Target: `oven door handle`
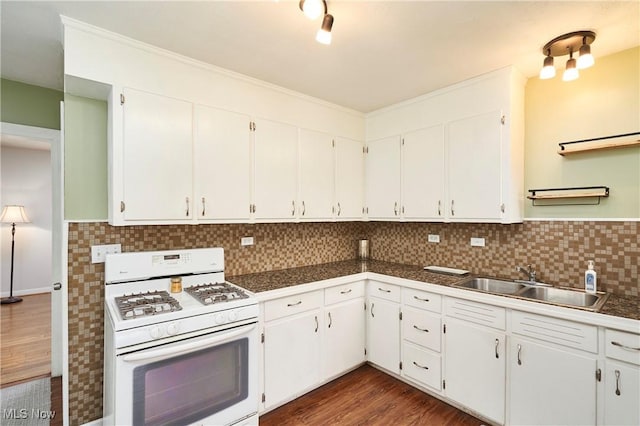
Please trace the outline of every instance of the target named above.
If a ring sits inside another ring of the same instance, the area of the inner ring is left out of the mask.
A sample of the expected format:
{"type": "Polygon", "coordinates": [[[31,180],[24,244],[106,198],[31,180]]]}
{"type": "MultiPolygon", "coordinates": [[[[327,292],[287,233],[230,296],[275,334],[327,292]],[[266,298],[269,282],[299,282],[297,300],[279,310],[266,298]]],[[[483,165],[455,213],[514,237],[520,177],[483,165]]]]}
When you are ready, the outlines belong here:
{"type": "Polygon", "coordinates": [[[249,333],[255,329],[257,325],[245,326],[230,332],[225,332],[221,337],[220,335],[196,341],[197,342],[190,342],[179,345],[168,347],[164,347],[157,349],[144,350],[139,352],[124,355],[120,358],[125,362],[148,361],[181,355],[201,349],[228,342],[235,339],[239,336],[249,333]]]}

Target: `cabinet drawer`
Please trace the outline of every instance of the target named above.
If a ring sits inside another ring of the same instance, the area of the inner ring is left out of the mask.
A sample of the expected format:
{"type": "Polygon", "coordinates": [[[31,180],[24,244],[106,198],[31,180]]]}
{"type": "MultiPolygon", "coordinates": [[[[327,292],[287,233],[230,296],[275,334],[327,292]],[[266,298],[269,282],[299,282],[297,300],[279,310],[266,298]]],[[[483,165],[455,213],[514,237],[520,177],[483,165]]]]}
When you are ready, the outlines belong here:
{"type": "Polygon", "coordinates": [[[597,327],[565,320],[517,311],[513,311],[512,316],[512,329],[513,333],[532,337],[537,339],[587,351],[594,353],[598,353],[597,331],[597,327]]]}
{"type": "Polygon", "coordinates": [[[501,330],[505,330],[506,320],[505,309],[500,307],[454,298],[445,298],[445,308],[447,316],[465,320],[470,322],[495,328],[501,330]]]}
{"type": "Polygon", "coordinates": [[[275,319],[318,308],[323,307],[323,291],[321,290],[281,298],[264,302],[264,309],[265,321],[270,321],[275,319]]]}
{"type": "Polygon", "coordinates": [[[437,294],[427,292],[408,288],[402,288],[402,302],[403,304],[430,311],[440,313],[442,308],[441,306],[442,296],[437,294]]]}
{"type": "Polygon", "coordinates": [[[419,347],[407,342],[403,342],[403,353],[402,372],[403,376],[408,377],[420,383],[428,386],[437,390],[441,390],[441,357],[437,354],[432,353],[425,349],[419,347]]]}
{"type": "Polygon", "coordinates": [[[399,303],[401,298],[400,287],[393,285],[386,284],[381,282],[369,280],[368,285],[368,295],[399,303]]]}
{"type": "Polygon", "coordinates": [[[425,311],[409,307],[403,307],[402,313],[403,313],[402,321],[403,339],[404,339],[437,352],[441,351],[441,318],[425,311]]]}
{"type": "Polygon", "coordinates": [[[635,364],[640,366],[640,335],[631,333],[608,329],[605,332],[605,352],[607,357],[616,359],[635,364]]]}
{"type": "Polygon", "coordinates": [[[350,283],[333,287],[328,288],[324,290],[325,301],[325,305],[329,305],[343,301],[349,300],[360,297],[364,297],[364,281],[357,281],[359,282],[350,283]]]}

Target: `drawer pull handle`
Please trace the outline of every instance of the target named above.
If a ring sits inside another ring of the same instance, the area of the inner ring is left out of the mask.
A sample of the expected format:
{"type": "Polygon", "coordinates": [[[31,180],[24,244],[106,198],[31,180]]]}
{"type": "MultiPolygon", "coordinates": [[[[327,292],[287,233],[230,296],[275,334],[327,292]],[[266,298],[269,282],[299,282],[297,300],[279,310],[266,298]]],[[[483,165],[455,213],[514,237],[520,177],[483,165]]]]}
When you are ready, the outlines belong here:
{"type": "Polygon", "coordinates": [[[290,307],[296,306],[301,304],[302,302],[301,300],[295,303],[288,303],[287,306],[290,307]]]}
{"type": "Polygon", "coordinates": [[[521,351],[522,347],[519,343],[517,346],[517,361],[518,365],[522,365],[521,356],[521,351]]]}
{"type": "Polygon", "coordinates": [[[331,328],[332,324],[332,317],[330,311],[328,314],[329,321],[328,328],[331,328]]]}
{"type": "Polygon", "coordinates": [[[621,394],[619,387],[620,372],[619,370],[615,370],[616,382],[616,392],[615,390],[616,395],[620,396],[621,394]]]}
{"type": "Polygon", "coordinates": [[[418,367],[423,369],[427,370],[430,369],[426,366],[423,366],[419,364],[414,361],[413,360],[413,364],[418,367]]]}
{"type": "Polygon", "coordinates": [[[612,341],[611,344],[615,346],[619,347],[626,350],[639,351],[640,351],[640,347],[633,347],[627,346],[621,343],[614,341],[612,341]]]}
{"type": "Polygon", "coordinates": [[[374,312],[374,304],[372,301],[371,306],[371,315],[373,319],[375,317],[374,312]]]}
{"type": "Polygon", "coordinates": [[[413,295],[414,299],[425,302],[429,302],[429,299],[426,298],[422,299],[424,298],[420,298],[414,295],[414,297],[413,295]]]}
{"type": "Polygon", "coordinates": [[[499,339],[495,339],[495,355],[496,359],[499,359],[499,355],[498,351],[499,345],[499,339]]]}
{"type": "Polygon", "coordinates": [[[317,333],[318,332],[319,324],[318,317],[316,316],[318,315],[314,316],[316,326],[315,327],[315,331],[313,332],[317,333]]]}
{"type": "Polygon", "coordinates": [[[390,293],[391,291],[391,290],[380,288],[378,288],[378,290],[383,292],[390,293]]]}
{"type": "Polygon", "coordinates": [[[340,294],[346,294],[351,293],[352,289],[348,289],[348,290],[341,291],[340,294]]]}
{"type": "Polygon", "coordinates": [[[424,329],[417,327],[419,326],[413,325],[413,329],[414,328],[418,330],[423,332],[427,332],[428,334],[429,330],[428,329],[424,329]]]}

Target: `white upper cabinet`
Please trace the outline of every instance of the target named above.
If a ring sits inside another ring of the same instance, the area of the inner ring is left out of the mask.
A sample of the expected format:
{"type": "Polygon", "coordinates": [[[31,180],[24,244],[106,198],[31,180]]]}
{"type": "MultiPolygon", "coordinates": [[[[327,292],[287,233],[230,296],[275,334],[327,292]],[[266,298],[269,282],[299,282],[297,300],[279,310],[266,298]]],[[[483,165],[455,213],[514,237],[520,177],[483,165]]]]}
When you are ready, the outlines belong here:
{"type": "Polygon", "coordinates": [[[417,219],[442,220],[444,212],[444,177],[444,130],[442,124],[407,133],[403,136],[402,143],[402,217],[408,220],[417,219]]]}
{"type": "Polygon", "coordinates": [[[116,210],[121,221],[137,221],[148,220],[170,223],[191,221],[194,211],[192,184],[192,140],[193,104],[184,101],[128,88],[125,88],[121,97],[123,133],[119,154],[114,155],[113,161],[119,161],[123,175],[113,177],[112,185],[117,186],[122,198],[114,197],[111,201],[112,209],[116,210]]]}
{"type": "Polygon", "coordinates": [[[447,125],[448,135],[447,148],[448,196],[446,214],[451,221],[465,221],[476,220],[499,221],[502,214],[501,210],[502,198],[501,184],[502,174],[501,163],[502,127],[501,120],[502,116],[501,111],[482,114],[454,121],[447,125]]]}
{"type": "Polygon", "coordinates": [[[255,158],[254,179],[254,218],[258,221],[289,221],[295,219],[298,206],[297,201],[298,129],[290,125],[269,120],[255,120],[254,145],[255,158]]]}
{"type": "Polygon", "coordinates": [[[298,217],[302,220],[329,220],[333,216],[334,180],[334,158],[333,139],[329,134],[300,128],[299,155],[299,171],[300,187],[298,207],[298,217]]]}
{"type": "Polygon", "coordinates": [[[194,157],[195,215],[198,220],[233,221],[248,221],[250,217],[251,191],[251,121],[249,116],[219,109],[197,105],[195,111],[194,157]]]}
{"type": "Polygon", "coordinates": [[[358,220],[362,218],[363,214],[364,201],[363,197],[364,189],[364,164],[363,143],[359,141],[337,137],[335,141],[335,196],[334,217],[339,220],[358,220]]]}
{"type": "Polygon", "coordinates": [[[365,157],[366,167],[366,207],[369,219],[379,220],[398,219],[401,213],[400,196],[400,189],[401,185],[400,176],[401,159],[400,154],[400,145],[401,141],[399,136],[394,136],[369,142],[366,147],[367,153],[365,157]]]}

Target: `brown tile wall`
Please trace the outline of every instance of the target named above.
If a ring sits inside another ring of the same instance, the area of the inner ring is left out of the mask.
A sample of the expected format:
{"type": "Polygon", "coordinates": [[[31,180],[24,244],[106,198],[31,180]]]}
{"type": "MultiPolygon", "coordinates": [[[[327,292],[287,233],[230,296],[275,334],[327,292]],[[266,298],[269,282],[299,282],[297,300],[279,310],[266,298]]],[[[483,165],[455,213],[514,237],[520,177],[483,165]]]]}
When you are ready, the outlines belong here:
{"type": "Polygon", "coordinates": [[[331,223],[146,226],[112,227],[104,223],[71,223],[69,235],[69,393],[70,425],[83,424],[102,417],[103,299],[104,264],[90,264],[90,245],[121,243],[123,251],[137,251],[219,246],[225,248],[226,274],[234,275],[303,266],[355,258],[358,239],[365,237],[371,239],[371,254],[374,259],[417,265],[437,265],[455,267],[498,277],[521,278],[514,270],[515,265],[535,264],[540,279],[551,283],[580,287],[587,259],[595,259],[599,288],[614,293],[638,296],[640,287],[639,276],[640,251],[638,222],[537,221],[512,225],[412,223],[331,223]],[[471,236],[486,238],[485,248],[470,247],[469,240],[471,236]],[[238,242],[242,236],[254,236],[256,245],[242,248],[238,242]],[[440,244],[426,243],[429,233],[440,234],[440,244]]]}

